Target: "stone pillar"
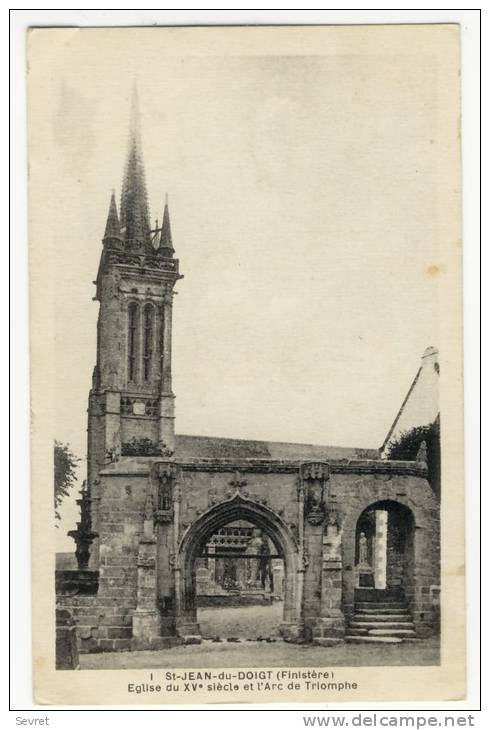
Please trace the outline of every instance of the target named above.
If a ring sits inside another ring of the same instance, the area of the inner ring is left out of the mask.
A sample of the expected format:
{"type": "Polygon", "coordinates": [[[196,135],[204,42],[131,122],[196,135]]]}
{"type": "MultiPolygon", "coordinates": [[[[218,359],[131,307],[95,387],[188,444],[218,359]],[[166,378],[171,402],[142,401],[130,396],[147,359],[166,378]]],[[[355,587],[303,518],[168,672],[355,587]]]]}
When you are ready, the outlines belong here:
{"type": "Polygon", "coordinates": [[[282,563],[276,563],[273,567],[273,597],[275,601],[282,601],[284,598],[284,567],[282,563]]]}
{"type": "Polygon", "coordinates": [[[76,670],[80,668],[79,661],[79,655],[76,632],[76,624],[70,611],[57,605],[56,610],[56,670],[76,670]]]}
{"type": "Polygon", "coordinates": [[[175,410],[174,402],[176,400],[172,390],[172,351],[171,347],[172,331],[172,302],[173,292],[168,292],[164,295],[163,316],[162,370],[160,393],[160,409],[159,436],[160,440],[170,452],[174,452],[175,444],[174,432],[175,410]]]}
{"type": "Polygon", "coordinates": [[[329,510],[327,516],[327,522],[324,528],[321,585],[321,600],[320,617],[313,628],[313,643],[324,646],[337,644],[343,641],[345,634],[345,620],[342,608],[342,557],[341,550],[342,530],[339,517],[335,510],[329,510]]]}
{"type": "Polygon", "coordinates": [[[132,618],[132,630],[133,636],[131,650],[159,648],[163,644],[161,636],[160,615],[157,604],[157,580],[156,565],[157,543],[154,532],[153,509],[153,500],[150,491],[146,499],[143,536],[140,538],[137,565],[137,605],[132,618]]]}
{"type": "MultiPolygon", "coordinates": [[[[208,567],[210,578],[214,583],[215,579],[215,558],[208,557],[208,567]]],[[[216,550],[216,546],[213,544],[208,544],[207,549],[210,554],[215,554],[216,550]]]]}
{"type": "Polygon", "coordinates": [[[421,638],[425,638],[433,633],[434,621],[434,609],[430,595],[431,571],[430,567],[432,543],[428,529],[424,527],[415,527],[413,534],[413,594],[410,606],[417,636],[421,638]]]}
{"type": "Polygon", "coordinates": [[[120,393],[108,390],[105,396],[105,438],[106,462],[117,462],[121,454],[120,412],[120,393]]]}
{"type": "Polygon", "coordinates": [[[80,492],[81,498],[76,501],[80,509],[80,522],[77,523],[77,529],[67,532],[68,536],[72,537],[75,542],[76,546],[75,554],[77,561],[79,571],[85,571],[89,569],[91,546],[95,538],[99,535],[91,529],[92,523],[92,515],[91,504],[92,500],[88,492],[86,480],[84,481],[80,492]]]}
{"type": "Polygon", "coordinates": [[[197,599],[197,595],[200,594],[204,595],[208,592],[209,588],[210,577],[208,569],[204,566],[196,567],[196,601],[197,599]]]}
{"type": "Polygon", "coordinates": [[[387,586],[387,544],[388,512],[385,510],[375,510],[375,532],[374,555],[374,578],[375,588],[379,590],[384,590],[387,586]]]}
{"type": "Polygon", "coordinates": [[[179,552],[180,506],[181,506],[181,486],[177,482],[174,486],[173,497],[173,509],[174,513],[173,532],[173,548],[172,567],[174,575],[175,617],[175,627],[177,636],[182,639],[185,643],[201,643],[200,628],[197,622],[197,609],[195,603],[192,611],[187,609],[183,605],[182,561],[179,552]]]}
{"type": "MultiPolygon", "coordinates": [[[[285,620],[280,626],[280,633],[285,641],[293,643],[303,643],[305,639],[305,632],[303,610],[304,576],[308,561],[308,557],[305,551],[304,534],[304,505],[305,493],[303,481],[300,474],[298,480],[298,549],[296,559],[296,572],[294,576],[286,567],[284,585],[284,614],[285,620]],[[291,596],[293,600],[293,605],[288,605],[291,596]]],[[[291,558],[291,555],[284,558],[291,558]]]]}

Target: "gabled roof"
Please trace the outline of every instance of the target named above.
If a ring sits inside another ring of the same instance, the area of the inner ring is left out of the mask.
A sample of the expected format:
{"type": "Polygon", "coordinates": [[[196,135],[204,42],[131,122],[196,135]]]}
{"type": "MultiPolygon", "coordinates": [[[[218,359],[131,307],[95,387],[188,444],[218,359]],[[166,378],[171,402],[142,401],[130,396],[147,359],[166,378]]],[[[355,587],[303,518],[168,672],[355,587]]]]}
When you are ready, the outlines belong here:
{"type": "Polygon", "coordinates": [[[403,433],[415,427],[429,425],[435,421],[439,412],[439,398],[438,394],[439,384],[439,354],[437,349],[429,346],[423,353],[420,366],[382,445],[381,454],[385,453],[390,443],[403,433]]]}
{"type": "Polygon", "coordinates": [[[175,455],[178,460],[183,461],[190,459],[263,459],[299,461],[316,459],[324,461],[340,459],[376,459],[380,457],[377,449],[366,449],[321,445],[226,438],[175,434],[175,455]]]}

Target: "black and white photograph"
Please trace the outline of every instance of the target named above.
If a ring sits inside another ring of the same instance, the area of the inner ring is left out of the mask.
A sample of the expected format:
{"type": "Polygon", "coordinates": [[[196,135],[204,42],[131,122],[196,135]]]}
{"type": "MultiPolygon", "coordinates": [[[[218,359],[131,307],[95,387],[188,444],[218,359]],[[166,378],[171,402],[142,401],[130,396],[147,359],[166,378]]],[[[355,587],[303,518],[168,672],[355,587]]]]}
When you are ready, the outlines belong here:
{"type": "Polygon", "coordinates": [[[159,696],[145,696],[146,702],[175,702],[189,673],[201,682],[189,702],[225,701],[217,686],[229,685],[243,701],[248,679],[262,702],[284,700],[293,679],[301,680],[302,697],[346,699],[431,699],[464,692],[464,580],[462,440],[460,160],[459,155],[459,30],[457,25],[253,28],[37,28],[29,31],[30,197],[33,393],[34,564],[35,653],[50,658],[39,670],[36,692],[43,702],[102,702],[109,691],[122,702],[143,701],[134,694],[121,701],[122,676],[163,678],[159,696]],[[113,670],[107,687],[100,671],[113,670]]]}

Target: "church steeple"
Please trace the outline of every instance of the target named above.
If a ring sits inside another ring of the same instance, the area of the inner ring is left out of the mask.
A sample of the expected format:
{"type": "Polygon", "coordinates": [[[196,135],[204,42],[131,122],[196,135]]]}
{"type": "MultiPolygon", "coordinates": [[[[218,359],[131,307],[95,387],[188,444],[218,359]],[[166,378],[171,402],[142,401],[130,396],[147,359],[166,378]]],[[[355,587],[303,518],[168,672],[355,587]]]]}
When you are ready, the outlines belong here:
{"type": "Polygon", "coordinates": [[[165,199],[165,203],[160,237],[159,246],[159,251],[167,258],[172,258],[175,252],[173,247],[168,204],[168,196],[166,193],[165,199]]]}
{"type": "Polygon", "coordinates": [[[150,243],[150,220],[144,168],[141,147],[138,98],[136,87],[134,86],[131,107],[131,116],[129,136],[128,151],[123,180],[120,211],[121,219],[121,231],[128,248],[139,248],[150,243]]]}
{"type": "Polygon", "coordinates": [[[104,241],[111,239],[120,239],[121,237],[119,218],[118,216],[114,189],[112,192],[109,209],[105,230],[104,237],[104,241]]]}

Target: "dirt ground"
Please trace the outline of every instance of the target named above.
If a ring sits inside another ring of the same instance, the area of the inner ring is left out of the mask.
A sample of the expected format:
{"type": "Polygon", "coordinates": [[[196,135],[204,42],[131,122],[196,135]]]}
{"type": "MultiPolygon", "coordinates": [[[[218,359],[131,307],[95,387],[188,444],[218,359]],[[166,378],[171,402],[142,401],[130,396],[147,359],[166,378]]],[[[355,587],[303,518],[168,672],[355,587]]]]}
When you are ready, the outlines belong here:
{"type": "Polygon", "coordinates": [[[159,651],[118,652],[84,655],[80,657],[81,669],[107,669],[181,667],[266,667],[280,666],[291,667],[360,666],[398,666],[435,665],[439,663],[439,639],[435,637],[413,643],[365,646],[356,644],[342,644],[327,648],[310,645],[288,644],[277,638],[277,628],[282,618],[282,603],[277,603],[270,606],[254,606],[235,608],[208,608],[199,610],[198,617],[204,641],[199,645],[180,646],[159,651]],[[213,641],[210,637],[219,637],[220,641],[213,641]],[[238,640],[229,642],[230,637],[238,640]]]}
{"type": "Polygon", "coordinates": [[[250,606],[231,608],[199,608],[198,613],[198,620],[203,638],[212,638],[219,637],[225,639],[231,637],[253,640],[270,637],[277,637],[279,625],[282,621],[283,609],[283,602],[276,602],[271,605],[263,606],[250,606]]]}

